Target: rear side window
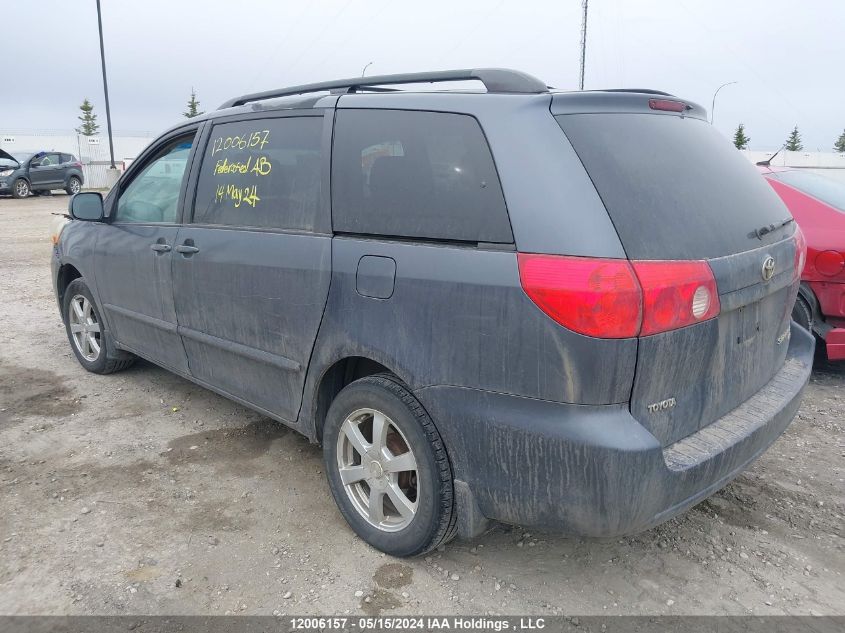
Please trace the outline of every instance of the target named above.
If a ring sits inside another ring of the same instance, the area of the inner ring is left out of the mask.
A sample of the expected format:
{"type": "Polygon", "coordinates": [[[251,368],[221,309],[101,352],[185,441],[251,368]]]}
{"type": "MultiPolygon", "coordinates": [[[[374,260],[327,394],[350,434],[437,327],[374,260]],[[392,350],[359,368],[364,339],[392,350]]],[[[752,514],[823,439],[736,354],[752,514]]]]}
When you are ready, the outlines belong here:
{"type": "Polygon", "coordinates": [[[556,118],[581,160],[601,197],[629,259],[671,259],[682,260],[714,258],[750,250],[783,239],[783,232],[775,231],[758,240],[754,230],[789,218],[789,212],[772,189],[743,156],[707,122],[696,118],[656,114],[604,113],[560,115],[556,118]]]}
{"type": "Polygon", "coordinates": [[[73,156],[68,154],[61,154],[61,161],[63,164],[73,162],[75,160],[73,156]]]}
{"type": "Polygon", "coordinates": [[[313,230],[321,199],[321,142],[323,116],[247,120],[214,126],[201,163],[193,219],[194,223],[262,228],[313,230]]]}
{"type": "Polygon", "coordinates": [[[341,232],[456,241],[509,243],[513,240],[504,200],[495,166],[485,138],[476,120],[470,116],[444,113],[389,110],[342,110],[337,110],[332,165],[332,209],[334,230],[341,232]]]}

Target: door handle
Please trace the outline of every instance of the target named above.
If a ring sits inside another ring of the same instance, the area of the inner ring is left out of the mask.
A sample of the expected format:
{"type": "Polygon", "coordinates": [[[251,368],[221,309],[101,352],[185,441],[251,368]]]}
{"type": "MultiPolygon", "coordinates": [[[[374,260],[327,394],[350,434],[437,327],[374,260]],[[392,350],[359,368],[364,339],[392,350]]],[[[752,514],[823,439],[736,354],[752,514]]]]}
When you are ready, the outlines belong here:
{"type": "Polygon", "coordinates": [[[161,243],[156,243],[151,245],[151,249],[159,253],[165,253],[171,251],[171,246],[167,244],[161,243]]]}
{"type": "Polygon", "coordinates": [[[186,244],[182,244],[175,247],[176,252],[178,252],[184,255],[191,255],[197,253],[200,249],[194,246],[186,244]]]}

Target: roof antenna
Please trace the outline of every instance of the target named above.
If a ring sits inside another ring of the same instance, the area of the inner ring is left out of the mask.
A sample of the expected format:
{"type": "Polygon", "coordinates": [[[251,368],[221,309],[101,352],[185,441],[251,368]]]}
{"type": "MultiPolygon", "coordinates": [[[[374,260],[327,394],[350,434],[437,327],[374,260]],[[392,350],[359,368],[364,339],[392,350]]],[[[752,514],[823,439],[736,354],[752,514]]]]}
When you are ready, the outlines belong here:
{"type": "Polygon", "coordinates": [[[757,166],[761,166],[770,167],[771,161],[785,148],[785,144],[775,152],[772,156],[767,159],[760,161],[756,163],[757,166]]]}

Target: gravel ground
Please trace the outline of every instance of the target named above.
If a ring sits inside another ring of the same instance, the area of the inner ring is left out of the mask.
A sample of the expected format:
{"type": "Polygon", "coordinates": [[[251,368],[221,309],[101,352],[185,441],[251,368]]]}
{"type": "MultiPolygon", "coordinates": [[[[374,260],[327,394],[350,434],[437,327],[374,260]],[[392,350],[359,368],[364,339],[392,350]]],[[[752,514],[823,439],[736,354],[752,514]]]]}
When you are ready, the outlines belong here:
{"type": "Polygon", "coordinates": [[[123,373],[102,377],[84,372],[71,353],[52,293],[49,268],[51,214],[66,209],[66,195],[48,198],[0,199],[0,345],[0,614],[427,614],[845,614],[843,538],[845,441],[845,367],[818,366],[796,421],[757,463],[724,490],[678,518],[640,535],[616,540],[579,540],[503,526],[471,542],[455,542],[423,559],[393,560],[363,544],[346,526],[335,507],[322,472],[320,449],[283,427],[143,361],[123,373]]]}

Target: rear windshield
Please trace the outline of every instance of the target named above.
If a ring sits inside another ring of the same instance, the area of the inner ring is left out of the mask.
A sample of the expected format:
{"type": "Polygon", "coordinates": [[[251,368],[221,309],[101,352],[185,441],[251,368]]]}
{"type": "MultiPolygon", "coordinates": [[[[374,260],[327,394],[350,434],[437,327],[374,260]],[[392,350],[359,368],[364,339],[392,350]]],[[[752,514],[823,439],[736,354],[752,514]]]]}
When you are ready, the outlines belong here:
{"type": "Polygon", "coordinates": [[[789,212],[777,195],[746,159],[708,123],[697,118],[663,115],[616,113],[559,115],[555,117],[584,165],[607,209],[629,259],[706,259],[742,252],[778,241],[794,230],[790,227],[769,233],[760,240],[754,235],[755,230],[790,217],[789,212]]]}
{"type": "Polygon", "coordinates": [[[793,187],[804,193],[824,202],[842,212],[845,212],[845,183],[834,180],[812,172],[798,171],[783,171],[767,175],[793,187]]]}

